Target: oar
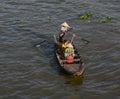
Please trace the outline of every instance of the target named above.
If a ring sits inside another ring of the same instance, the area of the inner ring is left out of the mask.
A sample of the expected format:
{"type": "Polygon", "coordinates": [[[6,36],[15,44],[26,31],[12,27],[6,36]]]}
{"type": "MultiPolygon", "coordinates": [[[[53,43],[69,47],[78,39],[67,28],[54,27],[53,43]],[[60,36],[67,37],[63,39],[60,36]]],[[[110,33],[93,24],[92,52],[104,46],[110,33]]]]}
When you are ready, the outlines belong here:
{"type": "Polygon", "coordinates": [[[79,38],[85,42],[85,44],[89,44],[87,43],[91,42],[79,36],[76,36],[76,34],[72,34],[72,37],[71,42],[73,42],[74,37],[79,38]]]}
{"type": "Polygon", "coordinates": [[[74,38],[76,35],[74,33],[72,36],[71,43],[72,43],[74,38]]]}
{"type": "Polygon", "coordinates": [[[43,44],[46,40],[42,40],[44,41],[39,42],[41,43],[35,44],[35,47],[40,47],[42,43],[43,44]]]}
{"type": "Polygon", "coordinates": [[[89,44],[87,43],[91,42],[82,37],[78,36],[75,34],[73,34],[74,37],[79,38],[85,42],[85,44],[89,44]]]}
{"type": "Polygon", "coordinates": [[[79,38],[85,42],[85,44],[89,44],[87,43],[91,42],[81,37],[77,37],[79,38]]]}

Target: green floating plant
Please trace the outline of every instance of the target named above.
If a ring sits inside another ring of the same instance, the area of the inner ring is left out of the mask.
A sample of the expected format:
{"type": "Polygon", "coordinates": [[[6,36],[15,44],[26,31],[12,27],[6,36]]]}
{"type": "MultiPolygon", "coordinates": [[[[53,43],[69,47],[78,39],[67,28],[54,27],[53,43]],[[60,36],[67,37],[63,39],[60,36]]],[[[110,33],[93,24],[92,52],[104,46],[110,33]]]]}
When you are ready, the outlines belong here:
{"type": "Polygon", "coordinates": [[[51,16],[48,16],[47,19],[50,20],[51,20],[51,16]]]}
{"type": "Polygon", "coordinates": [[[91,12],[87,12],[86,14],[88,17],[92,17],[93,15],[93,13],[91,12]]]}
{"type": "Polygon", "coordinates": [[[98,21],[101,23],[107,23],[111,21],[112,17],[110,16],[105,17],[107,18],[102,18],[98,21]]]}
{"type": "Polygon", "coordinates": [[[26,23],[26,20],[24,19],[20,19],[20,21],[19,19],[17,23],[22,24],[22,23],[26,23]]]}
{"type": "Polygon", "coordinates": [[[87,20],[89,18],[85,15],[81,15],[79,18],[82,20],[87,20]]]}
{"type": "Polygon", "coordinates": [[[88,18],[93,16],[92,12],[87,12],[85,13],[81,14],[83,15],[79,15],[79,18],[82,20],[87,20],[88,18]]]}

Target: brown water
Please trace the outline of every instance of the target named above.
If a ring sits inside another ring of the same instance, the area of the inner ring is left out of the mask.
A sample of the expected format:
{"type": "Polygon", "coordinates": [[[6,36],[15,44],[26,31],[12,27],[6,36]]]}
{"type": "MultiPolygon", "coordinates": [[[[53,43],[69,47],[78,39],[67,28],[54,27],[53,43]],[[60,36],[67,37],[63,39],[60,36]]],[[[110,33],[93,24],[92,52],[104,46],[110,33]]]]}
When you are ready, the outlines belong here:
{"type": "Polygon", "coordinates": [[[0,0],[0,99],[120,99],[120,43],[120,0],[0,0]],[[55,59],[53,47],[53,34],[58,33],[60,26],[60,24],[66,20],[70,26],[74,27],[73,32],[80,36],[86,38],[91,42],[86,46],[82,46],[83,42],[79,39],[73,39],[76,45],[80,51],[86,65],[86,70],[84,76],[81,78],[66,75],[59,72],[58,64],[55,59]],[[93,17],[85,21],[76,19],[80,13],[90,11],[93,13],[93,17]],[[112,16],[112,21],[103,24],[99,22],[99,19],[107,16],[112,16]],[[46,42],[42,43],[40,47],[33,46],[42,42],[44,39],[46,42]]]}

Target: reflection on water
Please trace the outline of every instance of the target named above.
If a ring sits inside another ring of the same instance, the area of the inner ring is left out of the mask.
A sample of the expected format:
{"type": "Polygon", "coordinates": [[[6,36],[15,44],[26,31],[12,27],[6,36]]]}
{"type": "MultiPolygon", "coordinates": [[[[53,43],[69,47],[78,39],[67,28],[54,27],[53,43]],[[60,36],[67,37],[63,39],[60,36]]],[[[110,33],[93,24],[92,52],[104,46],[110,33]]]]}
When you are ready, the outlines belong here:
{"type": "Polygon", "coordinates": [[[69,84],[73,86],[81,86],[83,82],[83,76],[78,77],[80,76],[67,76],[69,75],[65,76],[64,75],[66,82],[65,84],[69,84]]]}

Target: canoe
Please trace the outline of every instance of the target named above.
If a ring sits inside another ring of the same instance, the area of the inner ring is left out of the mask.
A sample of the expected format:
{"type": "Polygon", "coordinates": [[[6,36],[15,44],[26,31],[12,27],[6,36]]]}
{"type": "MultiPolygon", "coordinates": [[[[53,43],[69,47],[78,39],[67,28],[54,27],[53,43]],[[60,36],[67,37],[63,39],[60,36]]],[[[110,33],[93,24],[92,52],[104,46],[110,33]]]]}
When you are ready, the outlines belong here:
{"type": "Polygon", "coordinates": [[[72,63],[68,63],[70,62],[66,59],[64,57],[63,53],[61,49],[61,47],[62,49],[61,44],[58,40],[58,39],[57,35],[54,35],[54,43],[55,55],[57,59],[59,64],[63,71],[64,70],[67,74],[79,76],[83,75],[83,74],[85,70],[85,64],[84,64],[80,55],[76,48],[75,49],[75,55],[74,59],[72,63]]]}

